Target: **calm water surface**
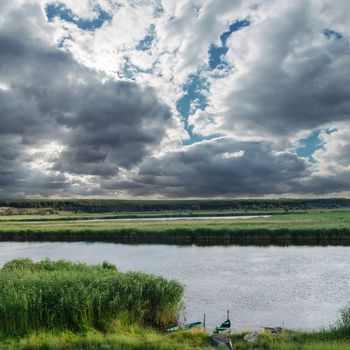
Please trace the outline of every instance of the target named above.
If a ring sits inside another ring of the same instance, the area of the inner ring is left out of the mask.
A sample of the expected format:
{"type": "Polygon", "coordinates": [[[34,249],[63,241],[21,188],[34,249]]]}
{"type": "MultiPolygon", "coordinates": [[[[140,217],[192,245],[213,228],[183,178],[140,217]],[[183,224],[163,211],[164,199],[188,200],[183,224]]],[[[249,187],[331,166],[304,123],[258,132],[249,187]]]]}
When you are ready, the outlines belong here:
{"type": "Polygon", "coordinates": [[[283,326],[291,328],[311,330],[327,326],[337,319],[339,309],[350,303],[350,247],[243,247],[239,246],[219,247],[178,246],[164,245],[131,245],[107,243],[28,243],[6,242],[0,244],[0,266],[12,259],[22,257],[31,258],[36,261],[47,257],[53,259],[65,259],[90,263],[99,263],[106,260],[117,265],[121,271],[138,270],[177,279],[185,285],[186,316],[188,321],[202,320],[202,314],[206,312],[208,328],[212,328],[225,318],[226,310],[230,309],[234,330],[257,329],[262,326],[283,326]]]}
{"type": "MultiPolygon", "coordinates": [[[[166,221],[189,220],[218,220],[216,219],[225,220],[245,219],[262,218],[268,218],[272,215],[244,215],[242,216],[191,216],[185,217],[187,216],[171,217],[153,217],[121,218],[116,218],[90,219],[90,218],[75,220],[60,220],[66,222],[89,222],[112,221],[166,221]]],[[[21,221],[22,223],[41,224],[45,224],[49,222],[53,222],[56,220],[32,221],[21,221]]]]}

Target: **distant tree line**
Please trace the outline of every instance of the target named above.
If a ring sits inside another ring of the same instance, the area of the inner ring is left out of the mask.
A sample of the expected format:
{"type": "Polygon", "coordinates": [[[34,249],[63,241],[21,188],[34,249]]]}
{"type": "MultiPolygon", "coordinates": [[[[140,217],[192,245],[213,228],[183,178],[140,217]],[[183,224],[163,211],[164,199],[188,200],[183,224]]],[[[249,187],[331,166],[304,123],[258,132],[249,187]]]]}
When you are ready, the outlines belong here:
{"type": "Polygon", "coordinates": [[[0,200],[0,207],[6,207],[19,209],[24,208],[48,208],[58,211],[68,211],[94,213],[113,212],[140,212],[163,211],[178,211],[209,210],[242,210],[246,211],[269,210],[297,210],[320,209],[350,208],[350,199],[342,198],[324,198],[322,199],[247,199],[223,200],[121,200],[99,199],[80,199],[64,200],[42,199],[4,200],[0,200]]]}

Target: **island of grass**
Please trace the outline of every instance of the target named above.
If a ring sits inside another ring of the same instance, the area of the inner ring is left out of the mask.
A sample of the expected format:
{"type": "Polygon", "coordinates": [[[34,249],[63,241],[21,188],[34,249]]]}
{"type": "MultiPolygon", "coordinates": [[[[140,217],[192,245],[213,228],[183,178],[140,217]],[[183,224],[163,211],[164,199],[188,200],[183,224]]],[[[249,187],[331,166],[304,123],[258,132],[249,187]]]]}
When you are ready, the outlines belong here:
{"type": "MultiPolygon", "coordinates": [[[[121,273],[114,266],[107,263],[91,266],[63,261],[54,262],[47,260],[35,263],[30,260],[15,260],[4,265],[0,272],[0,350],[64,350],[161,349],[166,350],[175,349],[212,349],[210,335],[202,331],[192,332],[186,331],[170,334],[163,332],[166,327],[175,323],[182,306],[183,288],[178,282],[142,273],[121,273]]],[[[333,350],[350,349],[350,311],[344,310],[337,325],[327,330],[311,333],[290,332],[286,331],[278,335],[260,334],[256,341],[249,343],[243,341],[244,334],[232,334],[231,338],[235,349],[295,350],[308,349],[333,350]]]]}
{"type": "MultiPolygon", "coordinates": [[[[81,213],[76,214],[68,213],[41,215],[0,215],[0,241],[98,241],[122,243],[186,244],[209,245],[221,244],[264,245],[350,245],[350,209],[346,208],[336,209],[315,209],[298,212],[291,211],[287,213],[279,211],[271,212],[265,217],[240,218],[234,215],[243,213],[235,211],[226,211],[222,212],[214,211],[197,213],[198,216],[219,216],[214,219],[210,218],[206,219],[193,217],[167,221],[153,219],[158,216],[164,220],[164,216],[187,216],[189,212],[182,212],[122,213],[87,214],[81,213]],[[118,216],[130,215],[136,219],[124,220],[119,220],[118,216]],[[220,217],[220,215],[234,216],[230,219],[220,217]],[[137,218],[137,214],[144,218],[137,218]]],[[[245,215],[266,215],[267,211],[253,212],[248,211],[245,215]]]]}

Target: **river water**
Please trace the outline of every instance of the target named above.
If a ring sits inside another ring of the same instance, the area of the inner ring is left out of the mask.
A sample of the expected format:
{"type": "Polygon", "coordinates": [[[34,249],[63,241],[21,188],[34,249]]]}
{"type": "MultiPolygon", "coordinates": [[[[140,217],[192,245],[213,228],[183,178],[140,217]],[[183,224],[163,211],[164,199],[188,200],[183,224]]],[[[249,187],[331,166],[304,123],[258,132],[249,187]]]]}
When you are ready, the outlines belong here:
{"type": "Polygon", "coordinates": [[[337,320],[339,309],[350,303],[350,247],[278,247],[274,246],[268,247],[219,246],[209,247],[161,245],[133,245],[106,243],[87,243],[83,242],[65,243],[31,243],[1,242],[0,247],[0,266],[12,259],[22,257],[31,258],[36,261],[44,258],[57,259],[65,259],[95,264],[105,260],[115,264],[121,271],[138,270],[177,279],[185,286],[186,317],[188,321],[201,320],[205,312],[209,330],[225,319],[226,311],[229,308],[234,331],[257,329],[263,326],[283,326],[288,328],[310,330],[325,327],[337,320]]]}
{"type": "MultiPolygon", "coordinates": [[[[272,215],[238,215],[236,216],[194,216],[162,217],[134,217],[127,218],[123,217],[119,218],[99,218],[93,219],[89,218],[81,219],[75,220],[77,219],[68,220],[70,219],[60,220],[42,220],[44,221],[36,220],[31,220],[27,221],[23,220],[17,220],[23,223],[40,224],[45,224],[49,222],[76,222],[74,223],[81,222],[96,222],[117,221],[115,222],[122,221],[167,221],[190,220],[234,220],[245,219],[264,218],[268,218],[272,215]]],[[[15,219],[10,221],[16,221],[15,219]]]]}

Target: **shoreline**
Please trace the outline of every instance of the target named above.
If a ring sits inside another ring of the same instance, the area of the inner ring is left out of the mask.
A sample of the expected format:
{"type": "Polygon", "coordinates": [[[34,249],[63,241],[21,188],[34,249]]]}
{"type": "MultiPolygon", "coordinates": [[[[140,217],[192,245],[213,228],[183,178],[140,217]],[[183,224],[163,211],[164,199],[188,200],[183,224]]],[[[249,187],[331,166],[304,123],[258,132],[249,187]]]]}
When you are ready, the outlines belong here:
{"type": "Polygon", "coordinates": [[[329,245],[340,246],[350,246],[350,227],[338,228],[316,229],[291,229],[287,228],[275,229],[267,229],[261,228],[242,230],[229,229],[221,230],[217,230],[205,228],[190,229],[185,227],[180,229],[169,229],[153,231],[127,228],[104,230],[89,229],[81,230],[62,229],[45,231],[28,229],[29,230],[7,231],[0,231],[0,241],[19,242],[75,242],[79,241],[86,242],[101,242],[135,244],[158,244],[181,245],[191,245],[206,246],[221,245],[225,246],[232,245],[246,245],[265,246],[272,245],[281,246],[300,245],[325,246],[329,245]]]}

